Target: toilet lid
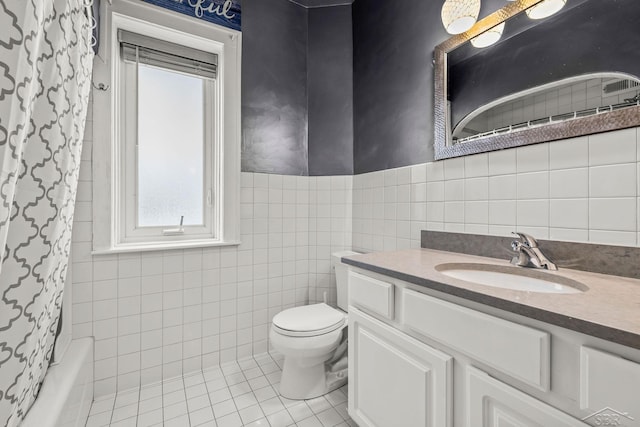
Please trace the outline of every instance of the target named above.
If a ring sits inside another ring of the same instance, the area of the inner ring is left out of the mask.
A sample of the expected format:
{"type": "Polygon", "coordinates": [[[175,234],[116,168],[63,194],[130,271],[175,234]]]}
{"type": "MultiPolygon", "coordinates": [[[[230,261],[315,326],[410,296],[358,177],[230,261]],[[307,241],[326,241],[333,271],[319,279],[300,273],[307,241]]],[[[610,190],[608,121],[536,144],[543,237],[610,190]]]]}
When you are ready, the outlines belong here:
{"type": "Polygon", "coordinates": [[[277,314],[273,319],[273,324],[283,335],[298,336],[309,336],[318,335],[330,332],[340,327],[344,324],[346,317],[344,313],[329,306],[323,303],[287,309],[277,314]]]}

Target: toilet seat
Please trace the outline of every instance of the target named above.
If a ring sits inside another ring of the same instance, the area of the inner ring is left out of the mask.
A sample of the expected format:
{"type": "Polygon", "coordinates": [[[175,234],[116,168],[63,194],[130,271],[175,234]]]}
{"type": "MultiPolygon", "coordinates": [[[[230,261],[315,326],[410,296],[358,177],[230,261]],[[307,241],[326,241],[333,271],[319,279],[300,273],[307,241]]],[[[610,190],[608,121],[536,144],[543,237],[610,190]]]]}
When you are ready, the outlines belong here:
{"type": "Polygon", "coordinates": [[[341,328],[346,322],[346,314],[323,303],[287,309],[274,316],[272,327],[278,333],[285,336],[296,337],[312,337],[326,334],[341,328]]]}

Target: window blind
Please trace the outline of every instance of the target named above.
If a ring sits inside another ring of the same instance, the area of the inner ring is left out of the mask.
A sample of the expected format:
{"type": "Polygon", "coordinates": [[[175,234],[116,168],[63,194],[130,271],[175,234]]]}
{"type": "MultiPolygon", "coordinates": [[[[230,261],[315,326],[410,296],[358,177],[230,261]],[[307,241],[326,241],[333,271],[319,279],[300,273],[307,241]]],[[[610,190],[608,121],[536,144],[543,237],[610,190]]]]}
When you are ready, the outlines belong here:
{"type": "Polygon", "coordinates": [[[215,79],[217,74],[218,55],[188,47],[119,29],[118,35],[121,51],[121,56],[124,61],[144,64],[184,73],[193,74],[206,78],[215,79]]]}

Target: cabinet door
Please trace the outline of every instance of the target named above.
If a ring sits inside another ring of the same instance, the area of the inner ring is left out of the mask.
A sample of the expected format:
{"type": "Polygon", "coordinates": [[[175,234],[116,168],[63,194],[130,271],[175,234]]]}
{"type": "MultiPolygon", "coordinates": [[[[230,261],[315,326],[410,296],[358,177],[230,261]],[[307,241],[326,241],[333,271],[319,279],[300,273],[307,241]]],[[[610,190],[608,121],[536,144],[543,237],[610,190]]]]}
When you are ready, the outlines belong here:
{"type": "Polygon", "coordinates": [[[604,425],[632,427],[640,427],[640,364],[622,358],[618,356],[588,347],[581,347],[580,407],[590,415],[584,420],[593,425],[604,425]]]}
{"type": "Polygon", "coordinates": [[[585,423],[493,378],[481,371],[469,366],[466,373],[467,377],[466,385],[467,389],[467,427],[588,427],[585,423]]]}
{"type": "Polygon", "coordinates": [[[360,427],[444,427],[451,426],[452,418],[452,361],[451,357],[422,343],[350,306],[349,317],[349,413],[360,427]]]}

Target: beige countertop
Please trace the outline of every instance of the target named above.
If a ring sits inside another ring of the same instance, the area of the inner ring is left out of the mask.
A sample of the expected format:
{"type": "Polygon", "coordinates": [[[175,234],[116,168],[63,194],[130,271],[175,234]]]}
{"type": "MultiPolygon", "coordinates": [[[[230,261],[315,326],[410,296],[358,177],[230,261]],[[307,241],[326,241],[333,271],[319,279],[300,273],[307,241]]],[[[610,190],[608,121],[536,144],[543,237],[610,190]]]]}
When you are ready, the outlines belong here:
{"type": "Polygon", "coordinates": [[[477,284],[449,277],[436,270],[437,265],[449,263],[472,263],[496,265],[522,270],[505,260],[426,249],[410,249],[400,251],[371,253],[346,257],[342,260],[348,264],[442,292],[528,317],[631,347],[640,349],[640,280],[622,277],[561,268],[557,271],[531,270],[579,282],[589,288],[584,293],[556,294],[511,290],[477,284]]]}

